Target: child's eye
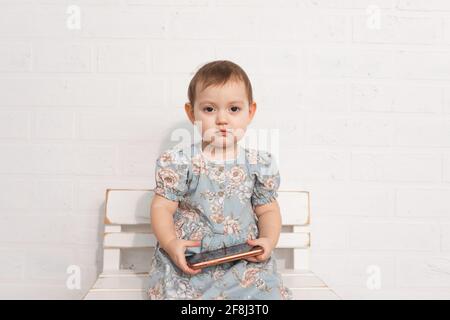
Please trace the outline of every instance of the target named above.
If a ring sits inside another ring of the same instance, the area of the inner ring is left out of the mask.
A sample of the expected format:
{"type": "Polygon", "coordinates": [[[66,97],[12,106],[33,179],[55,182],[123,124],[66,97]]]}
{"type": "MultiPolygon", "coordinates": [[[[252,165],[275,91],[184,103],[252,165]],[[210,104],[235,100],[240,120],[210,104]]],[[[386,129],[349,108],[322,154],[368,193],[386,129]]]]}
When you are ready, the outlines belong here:
{"type": "Polygon", "coordinates": [[[235,113],[239,111],[240,109],[240,107],[234,106],[231,107],[232,111],[234,109],[236,111],[233,111],[235,113]]]}
{"type": "Polygon", "coordinates": [[[213,111],[214,110],[213,107],[209,106],[204,108],[203,107],[203,111],[205,111],[209,112],[210,111],[206,111],[209,110],[213,111]]]}

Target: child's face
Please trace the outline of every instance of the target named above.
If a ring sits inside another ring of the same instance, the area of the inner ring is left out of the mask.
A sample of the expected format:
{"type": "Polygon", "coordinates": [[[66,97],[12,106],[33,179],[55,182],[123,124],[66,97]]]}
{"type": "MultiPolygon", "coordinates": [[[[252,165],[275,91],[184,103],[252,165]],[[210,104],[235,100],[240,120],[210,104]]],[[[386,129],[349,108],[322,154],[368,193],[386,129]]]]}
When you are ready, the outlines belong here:
{"type": "Polygon", "coordinates": [[[201,127],[203,141],[208,142],[217,147],[225,148],[236,144],[244,135],[247,127],[250,123],[256,111],[256,102],[249,103],[246,92],[245,85],[242,81],[237,81],[233,80],[226,83],[222,86],[210,86],[202,91],[197,87],[195,106],[191,107],[190,103],[186,103],[185,109],[192,123],[197,122],[201,127]],[[225,134],[220,132],[220,128],[228,130],[225,134]]]}

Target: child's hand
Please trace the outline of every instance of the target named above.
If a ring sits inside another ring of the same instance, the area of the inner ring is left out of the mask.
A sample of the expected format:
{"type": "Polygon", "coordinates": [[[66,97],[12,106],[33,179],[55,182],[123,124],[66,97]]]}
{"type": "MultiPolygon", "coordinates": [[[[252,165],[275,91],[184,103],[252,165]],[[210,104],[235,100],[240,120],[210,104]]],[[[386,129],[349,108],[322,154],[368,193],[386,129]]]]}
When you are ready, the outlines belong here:
{"type": "Polygon", "coordinates": [[[254,246],[258,245],[262,247],[263,247],[264,251],[263,254],[256,256],[245,258],[245,260],[252,262],[261,262],[266,260],[269,258],[274,247],[272,240],[266,237],[262,237],[257,239],[251,240],[252,239],[247,240],[247,244],[254,246]]]}
{"type": "Polygon", "coordinates": [[[195,275],[201,272],[201,269],[195,270],[189,268],[186,261],[185,254],[186,247],[197,247],[201,245],[201,241],[195,241],[178,239],[174,239],[168,243],[164,249],[170,257],[173,262],[185,273],[192,275],[195,275]]]}

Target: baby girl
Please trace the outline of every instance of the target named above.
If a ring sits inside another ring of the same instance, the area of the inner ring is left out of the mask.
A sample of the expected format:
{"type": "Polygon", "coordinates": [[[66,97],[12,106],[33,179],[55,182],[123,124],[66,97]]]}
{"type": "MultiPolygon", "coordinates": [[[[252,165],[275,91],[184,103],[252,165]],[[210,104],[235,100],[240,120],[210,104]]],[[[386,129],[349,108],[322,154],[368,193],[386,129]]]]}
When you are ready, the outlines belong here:
{"type": "Polygon", "coordinates": [[[189,101],[184,107],[191,124],[201,125],[201,142],[182,147],[175,147],[164,152],[157,158],[155,173],[156,185],[151,206],[151,218],[152,228],[158,242],[152,260],[146,290],[149,299],[292,299],[292,292],[283,284],[272,253],[277,244],[281,229],[281,215],[277,200],[280,177],[276,161],[270,152],[240,147],[237,143],[244,135],[256,112],[256,104],[253,100],[252,88],[249,78],[242,68],[233,62],[220,60],[208,63],[201,67],[192,78],[188,90],[189,101]],[[257,256],[195,270],[191,269],[186,262],[186,255],[227,247],[245,242],[263,247],[264,252],[257,256]]]}

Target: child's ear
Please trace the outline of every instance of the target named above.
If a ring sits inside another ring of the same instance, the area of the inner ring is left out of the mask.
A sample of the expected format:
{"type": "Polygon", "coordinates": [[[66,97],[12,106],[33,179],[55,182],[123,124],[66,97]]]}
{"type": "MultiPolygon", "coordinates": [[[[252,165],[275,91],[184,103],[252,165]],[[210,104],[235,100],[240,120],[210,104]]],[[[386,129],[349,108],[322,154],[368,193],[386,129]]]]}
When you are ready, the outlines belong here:
{"type": "Polygon", "coordinates": [[[195,118],[194,115],[194,109],[192,105],[188,102],[186,103],[185,104],[185,110],[188,117],[191,122],[194,123],[195,118]]]}
{"type": "Polygon", "coordinates": [[[249,112],[250,122],[254,116],[256,112],[257,106],[256,102],[253,101],[250,105],[249,108],[249,112]]]}

